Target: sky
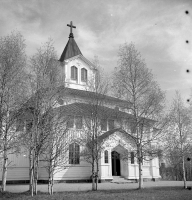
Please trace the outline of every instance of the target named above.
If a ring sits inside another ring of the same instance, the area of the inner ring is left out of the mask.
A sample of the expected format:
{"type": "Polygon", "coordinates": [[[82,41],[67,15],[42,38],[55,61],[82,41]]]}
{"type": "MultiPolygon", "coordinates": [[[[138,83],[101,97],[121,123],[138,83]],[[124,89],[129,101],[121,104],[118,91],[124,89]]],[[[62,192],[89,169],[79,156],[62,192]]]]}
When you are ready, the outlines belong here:
{"type": "Polygon", "coordinates": [[[40,46],[47,41],[51,37],[54,42],[54,46],[57,52],[59,59],[68,40],[70,28],[66,26],[72,21],[76,27],[73,31],[75,40],[84,56],[92,62],[94,56],[98,56],[100,64],[107,74],[112,73],[117,64],[119,46],[125,43],[134,43],[136,48],[141,54],[146,63],[147,67],[152,71],[154,78],[158,83],[162,90],[166,92],[167,102],[171,102],[176,90],[180,91],[182,96],[185,101],[190,98],[192,83],[192,0],[27,0],[0,0],[0,37],[6,36],[13,31],[18,31],[24,36],[26,45],[26,51],[28,56],[32,56],[40,46]],[[185,72],[189,69],[189,73],[185,72]]]}

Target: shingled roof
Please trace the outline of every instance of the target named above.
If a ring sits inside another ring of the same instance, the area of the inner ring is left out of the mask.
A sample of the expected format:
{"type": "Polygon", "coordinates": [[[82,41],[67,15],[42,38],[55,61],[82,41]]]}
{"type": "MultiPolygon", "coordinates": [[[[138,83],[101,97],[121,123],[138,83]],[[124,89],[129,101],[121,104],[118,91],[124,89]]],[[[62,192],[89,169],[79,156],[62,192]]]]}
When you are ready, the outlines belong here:
{"type": "Polygon", "coordinates": [[[102,102],[106,102],[110,103],[112,102],[118,105],[117,106],[120,104],[122,106],[127,107],[132,105],[128,105],[128,102],[124,100],[117,98],[106,95],[93,92],[89,91],[83,90],[74,89],[61,86],[61,87],[58,88],[59,92],[60,91],[61,96],[67,96],[69,95],[75,98],[79,97],[89,99],[96,99],[104,101],[102,102]]]}
{"type": "MultiPolygon", "coordinates": [[[[97,112],[98,117],[106,119],[108,118],[115,119],[128,119],[131,121],[133,120],[134,122],[134,116],[131,114],[114,109],[104,106],[94,105],[93,103],[87,104],[89,103],[81,103],[77,102],[75,103],[74,103],[62,106],[55,108],[54,109],[55,112],[59,113],[60,116],[71,115],[76,115],[88,117],[95,113],[96,114],[97,112]]],[[[141,117],[144,121],[144,123],[149,124],[154,124],[155,122],[154,120],[141,117]]]]}
{"type": "Polygon", "coordinates": [[[130,114],[110,108],[103,106],[96,105],[83,103],[77,103],[79,102],[75,103],[74,103],[58,107],[53,110],[61,115],[61,116],[66,115],[76,115],[87,116],[91,116],[92,114],[97,112],[97,113],[100,117],[107,118],[115,118],[113,119],[121,118],[130,118],[130,120],[133,116],[130,114]]]}
{"type": "Polygon", "coordinates": [[[82,55],[82,54],[77,44],[74,39],[74,38],[69,36],[69,39],[60,58],[59,61],[62,62],[67,59],[71,58],[78,55],[82,55]]]}

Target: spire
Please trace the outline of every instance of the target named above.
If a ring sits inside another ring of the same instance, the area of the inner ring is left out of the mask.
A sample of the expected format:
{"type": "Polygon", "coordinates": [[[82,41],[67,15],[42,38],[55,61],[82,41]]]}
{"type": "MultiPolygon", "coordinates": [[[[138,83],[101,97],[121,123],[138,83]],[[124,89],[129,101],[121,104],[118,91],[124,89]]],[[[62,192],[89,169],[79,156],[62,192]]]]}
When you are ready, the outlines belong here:
{"type": "Polygon", "coordinates": [[[82,56],[82,54],[74,39],[73,32],[72,33],[72,28],[76,28],[76,26],[73,26],[73,24],[71,20],[70,24],[68,24],[66,25],[70,27],[70,31],[68,43],[67,43],[61,56],[59,60],[61,62],[62,62],[67,59],[81,54],[82,56]]]}

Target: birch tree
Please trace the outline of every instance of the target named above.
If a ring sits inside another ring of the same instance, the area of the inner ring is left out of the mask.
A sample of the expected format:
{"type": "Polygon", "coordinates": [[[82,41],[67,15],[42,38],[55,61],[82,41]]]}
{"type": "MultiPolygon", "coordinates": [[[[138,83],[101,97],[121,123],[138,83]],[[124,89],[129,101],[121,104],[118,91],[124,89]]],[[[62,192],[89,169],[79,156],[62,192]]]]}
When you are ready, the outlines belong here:
{"type": "Polygon", "coordinates": [[[102,125],[102,119],[107,117],[106,116],[106,112],[105,107],[104,107],[107,100],[106,95],[109,89],[109,85],[108,80],[104,75],[102,68],[100,66],[98,57],[95,56],[93,63],[95,64],[96,68],[95,73],[93,78],[87,81],[88,88],[91,93],[90,94],[90,98],[88,95],[88,99],[91,99],[85,109],[86,109],[86,115],[84,115],[84,125],[85,137],[81,138],[81,142],[85,145],[85,148],[81,155],[83,159],[92,164],[92,190],[97,190],[98,181],[99,169],[99,161],[101,157],[101,153],[103,150],[103,142],[99,140],[99,137],[103,134],[102,125]]]}
{"type": "Polygon", "coordinates": [[[177,90],[175,96],[173,100],[172,106],[171,106],[169,114],[170,119],[169,126],[169,131],[167,132],[166,143],[167,151],[171,153],[172,157],[171,159],[175,158],[175,162],[176,166],[181,163],[182,163],[182,173],[184,184],[184,188],[187,188],[186,173],[186,155],[187,155],[190,148],[190,138],[192,125],[191,122],[191,114],[189,108],[186,107],[182,98],[180,94],[177,90]]]}
{"type": "MultiPolygon", "coordinates": [[[[113,87],[115,96],[123,99],[127,101],[127,107],[131,112],[133,116],[131,123],[133,136],[136,138],[137,153],[136,155],[138,160],[139,168],[139,188],[143,188],[142,164],[144,156],[145,157],[144,153],[151,154],[151,152],[147,152],[147,148],[149,151],[153,140],[155,139],[157,140],[160,135],[162,125],[156,130],[160,130],[153,132],[154,120],[158,120],[162,113],[164,105],[164,100],[165,96],[156,82],[154,81],[153,76],[149,69],[147,68],[145,63],[140,54],[132,43],[130,44],[125,43],[124,45],[120,46],[118,54],[118,65],[115,69],[113,76],[113,87]]],[[[153,155],[155,152],[153,150],[153,155]]]]}
{"type": "Polygon", "coordinates": [[[6,191],[6,183],[8,163],[8,154],[18,152],[18,136],[15,131],[14,125],[17,118],[17,115],[21,106],[26,99],[25,96],[27,94],[25,84],[25,79],[26,75],[24,71],[26,64],[25,45],[23,37],[19,32],[13,32],[9,35],[0,38],[0,138],[1,142],[0,149],[0,154],[3,153],[3,161],[2,184],[2,191],[6,191]]]}
{"type": "Polygon", "coordinates": [[[54,110],[53,108],[53,114],[46,125],[49,126],[49,132],[50,130],[49,138],[46,144],[46,150],[42,153],[40,161],[44,162],[44,168],[47,170],[48,174],[48,192],[51,196],[53,194],[54,180],[54,175],[65,168],[66,164],[68,164],[68,159],[66,159],[66,154],[68,150],[68,141],[67,134],[66,134],[68,130],[66,126],[65,125],[68,119],[68,117],[67,116],[63,116],[61,112],[60,114],[58,109],[54,110]]]}
{"type": "Polygon", "coordinates": [[[36,54],[31,57],[29,67],[31,71],[30,78],[31,94],[31,98],[28,102],[26,110],[28,110],[31,116],[31,118],[28,123],[29,124],[28,133],[28,138],[25,144],[29,150],[30,170],[30,188],[31,194],[33,197],[33,192],[37,193],[38,170],[39,166],[39,160],[40,156],[46,149],[46,145],[48,141],[50,134],[51,127],[47,124],[52,116],[52,109],[56,102],[58,96],[59,74],[57,62],[57,58],[56,53],[51,40],[50,40],[38,49],[36,54]]]}

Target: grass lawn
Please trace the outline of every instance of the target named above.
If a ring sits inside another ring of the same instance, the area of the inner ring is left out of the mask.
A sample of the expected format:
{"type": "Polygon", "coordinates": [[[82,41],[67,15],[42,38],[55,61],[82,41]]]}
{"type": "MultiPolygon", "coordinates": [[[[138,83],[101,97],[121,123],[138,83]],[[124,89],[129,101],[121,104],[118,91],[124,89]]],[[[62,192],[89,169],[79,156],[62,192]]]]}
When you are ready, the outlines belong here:
{"type": "Polygon", "coordinates": [[[192,190],[184,190],[183,188],[179,187],[168,187],[164,188],[161,187],[157,188],[148,188],[141,190],[134,189],[124,190],[116,190],[94,191],[90,191],[84,192],[86,191],[76,192],[58,192],[51,196],[45,193],[39,192],[37,196],[31,197],[30,196],[28,192],[22,193],[0,193],[0,198],[1,200],[5,199],[26,200],[80,200],[84,200],[89,199],[94,200],[98,199],[103,200],[109,199],[110,200],[122,199],[131,200],[136,200],[140,199],[145,200],[180,200],[178,199],[185,200],[192,200],[192,190]]]}

